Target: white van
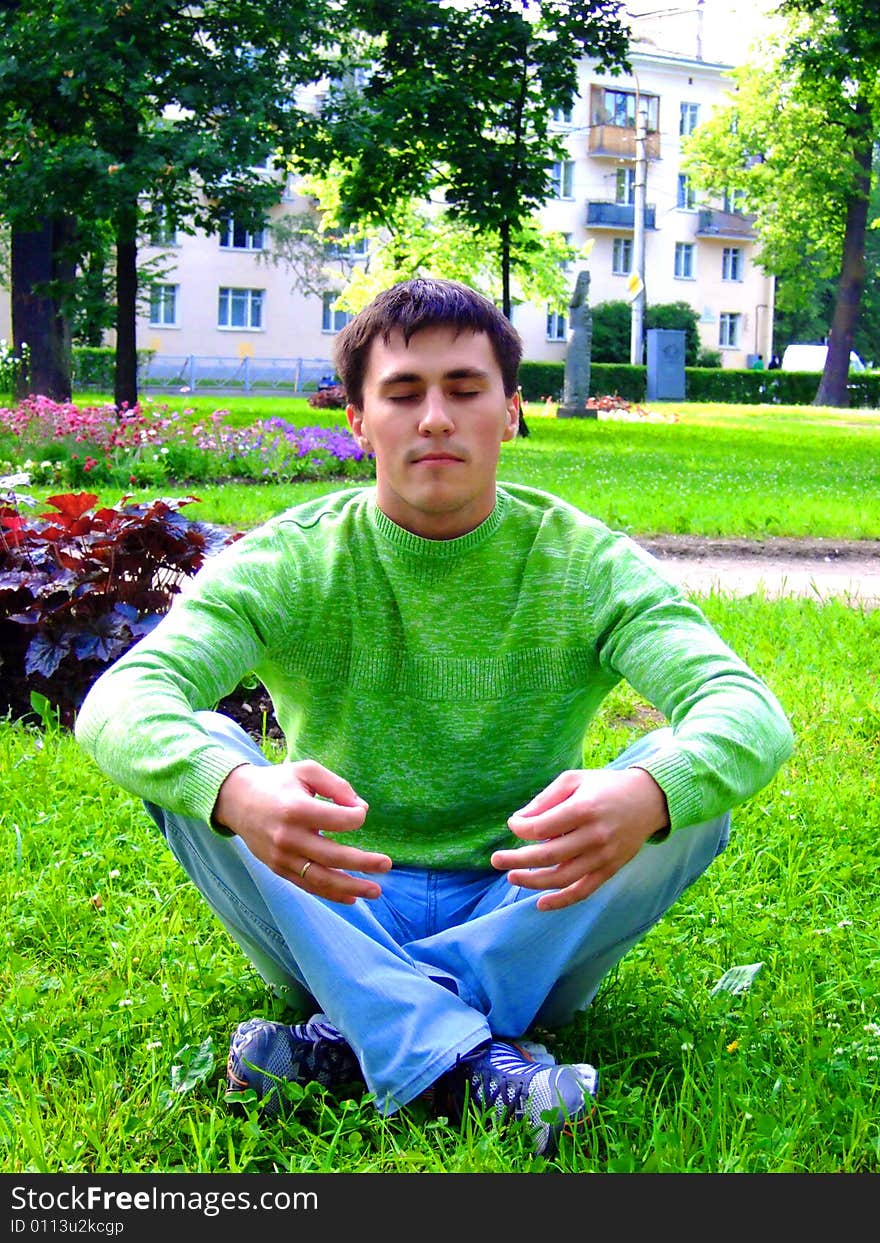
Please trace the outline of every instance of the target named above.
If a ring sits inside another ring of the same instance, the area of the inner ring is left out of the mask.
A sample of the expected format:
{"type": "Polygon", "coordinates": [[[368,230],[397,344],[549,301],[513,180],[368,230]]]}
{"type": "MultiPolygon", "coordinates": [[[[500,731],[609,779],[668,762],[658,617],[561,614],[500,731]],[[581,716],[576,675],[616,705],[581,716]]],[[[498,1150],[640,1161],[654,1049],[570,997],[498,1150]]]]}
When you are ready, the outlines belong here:
{"type": "MultiPolygon", "coordinates": [[[[782,370],[806,372],[820,372],[824,370],[828,348],[826,344],[797,343],[788,345],[783,354],[780,366],[782,370]]],[[[850,351],[850,372],[860,372],[865,370],[864,363],[855,351],[850,351]]]]}

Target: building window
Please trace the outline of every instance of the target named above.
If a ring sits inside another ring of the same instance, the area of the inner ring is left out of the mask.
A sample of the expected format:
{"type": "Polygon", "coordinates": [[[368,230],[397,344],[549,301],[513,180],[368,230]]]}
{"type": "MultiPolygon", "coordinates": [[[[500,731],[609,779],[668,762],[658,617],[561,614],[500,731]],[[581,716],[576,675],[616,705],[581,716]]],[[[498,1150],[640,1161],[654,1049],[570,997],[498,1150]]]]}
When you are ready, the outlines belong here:
{"type": "Polygon", "coordinates": [[[720,313],[719,331],[719,346],[724,347],[738,347],[740,342],[741,315],[737,313],[724,312],[720,313]]]}
{"type": "Polygon", "coordinates": [[[322,321],[322,331],[337,333],[352,319],[352,314],[347,311],[333,308],[333,304],[338,296],[338,294],[331,293],[323,295],[322,321]]]}
{"type": "Polygon", "coordinates": [[[635,201],[635,190],[636,174],[634,168],[628,167],[616,170],[616,179],[615,200],[617,204],[634,205],[635,201]]]}
{"type": "Polygon", "coordinates": [[[368,243],[365,237],[354,238],[339,236],[331,236],[324,242],[323,249],[324,257],[331,260],[348,260],[367,257],[368,251],[368,243]]]}
{"type": "Polygon", "coordinates": [[[551,113],[553,121],[558,124],[570,125],[572,122],[572,109],[570,108],[554,108],[551,113]]]}
{"type": "Polygon", "coordinates": [[[679,136],[687,136],[693,133],[698,124],[699,114],[699,105],[695,103],[685,102],[680,102],[679,136]]]}
{"type": "Polygon", "coordinates": [[[155,211],[150,232],[150,244],[156,246],[177,246],[177,230],[170,224],[167,208],[159,207],[155,211]]]}
{"type": "Polygon", "coordinates": [[[546,337],[548,341],[567,341],[568,331],[567,315],[565,313],[552,311],[548,310],[546,321],[546,337]]]}
{"type": "Polygon", "coordinates": [[[221,287],[219,291],[218,318],[218,327],[225,328],[261,329],[263,325],[263,310],[264,290],[243,288],[221,287]]]}
{"type": "Polygon", "coordinates": [[[550,196],[558,199],[571,199],[573,195],[573,180],[574,162],[570,160],[556,161],[552,166],[550,177],[550,196]]]}
{"type": "Polygon", "coordinates": [[[678,178],[677,201],[677,207],[685,209],[692,210],[696,207],[696,192],[691,183],[690,177],[687,174],[679,173],[678,178]]]}
{"type": "Polygon", "coordinates": [[[726,281],[741,281],[743,277],[743,268],[742,249],[735,247],[724,247],[722,254],[722,279],[726,281]]]}
{"type": "MultiPolygon", "coordinates": [[[[603,124],[632,129],[636,129],[637,102],[646,109],[647,131],[656,132],[658,128],[658,96],[638,96],[633,92],[602,88],[599,92],[598,107],[594,109],[594,124],[603,124]]],[[[596,94],[592,97],[596,103],[596,94]]]]}
{"type": "Polygon", "coordinates": [[[174,284],[156,284],[151,287],[150,298],[150,316],[149,321],[151,326],[162,327],[177,326],[177,302],[178,286],[174,284]]]}
{"type": "MultiPolygon", "coordinates": [[[[573,258],[569,255],[560,262],[560,266],[563,271],[567,272],[571,270],[573,265],[573,258]]],[[[560,236],[563,242],[566,247],[572,247],[573,243],[573,234],[570,232],[561,232],[560,236]]]]}
{"type": "Polygon", "coordinates": [[[734,190],[725,190],[723,197],[723,211],[731,213],[743,213],[745,209],[745,191],[741,189],[734,190]]]}
{"type": "Polygon", "coordinates": [[[220,248],[247,250],[262,250],[264,245],[264,230],[250,231],[232,217],[228,216],[223,220],[220,230],[220,248]]]}
{"type": "Polygon", "coordinates": [[[675,249],[674,274],[676,278],[693,279],[694,275],[694,245],[690,243],[676,243],[675,249]]]}
{"type": "Polygon", "coordinates": [[[632,238],[626,238],[618,237],[613,239],[612,270],[613,274],[620,275],[628,275],[632,270],[633,247],[632,238]]]}

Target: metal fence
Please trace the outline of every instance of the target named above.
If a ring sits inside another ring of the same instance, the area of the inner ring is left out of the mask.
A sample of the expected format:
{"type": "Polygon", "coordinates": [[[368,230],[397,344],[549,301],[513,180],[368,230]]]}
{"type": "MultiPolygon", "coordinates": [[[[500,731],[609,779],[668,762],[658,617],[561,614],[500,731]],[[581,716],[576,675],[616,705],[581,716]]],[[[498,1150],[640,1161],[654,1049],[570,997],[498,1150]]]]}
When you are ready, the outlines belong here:
{"type": "Polygon", "coordinates": [[[335,381],[333,363],[327,359],[233,357],[191,355],[177,356],[158,354],[149,358],[140,371],[139,382],[141,388],[166,391],[215,392],[275,392],[292,395],[309,393],[335,381]]]}

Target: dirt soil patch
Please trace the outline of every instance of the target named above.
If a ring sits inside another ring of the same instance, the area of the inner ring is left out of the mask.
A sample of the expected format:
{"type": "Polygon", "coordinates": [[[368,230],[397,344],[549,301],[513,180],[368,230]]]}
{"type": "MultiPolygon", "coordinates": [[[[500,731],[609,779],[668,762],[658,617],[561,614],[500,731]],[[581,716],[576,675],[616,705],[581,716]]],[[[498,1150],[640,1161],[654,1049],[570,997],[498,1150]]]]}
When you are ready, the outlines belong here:
{"type": "Polygon", "coordinates": [[[768,537],[758,540],[743,538],[726,538],[691,535],[660,535],[639,538],[638,543],[658,557],[685,557],[689,559],[740,560],[765,559],[794,562],[809,561],[831,562],[850,561],[880,561],[880,540],[842,540],[823,538],[768,537]]]}

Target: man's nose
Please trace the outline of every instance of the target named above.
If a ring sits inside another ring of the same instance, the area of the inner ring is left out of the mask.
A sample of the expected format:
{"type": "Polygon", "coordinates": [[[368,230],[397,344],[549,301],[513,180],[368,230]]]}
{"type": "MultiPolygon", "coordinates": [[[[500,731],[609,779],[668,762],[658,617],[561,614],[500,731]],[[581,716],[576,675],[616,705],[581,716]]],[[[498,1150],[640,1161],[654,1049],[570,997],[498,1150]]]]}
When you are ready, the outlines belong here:
{"type": "Polygon", "coordinates": [[[443,392],[437,389],[429,388],[426,393],[424,406],[420,420],[420,429],[427,434],[442,434],[452,430],[454,423],[449,410],[446,398],[443,392]]]}

